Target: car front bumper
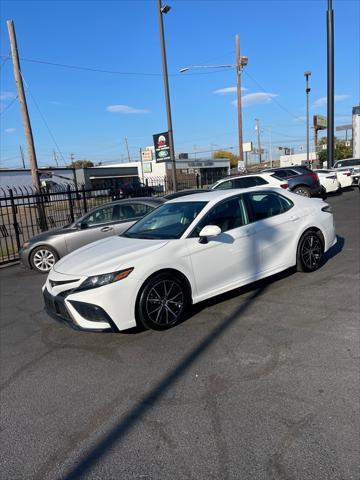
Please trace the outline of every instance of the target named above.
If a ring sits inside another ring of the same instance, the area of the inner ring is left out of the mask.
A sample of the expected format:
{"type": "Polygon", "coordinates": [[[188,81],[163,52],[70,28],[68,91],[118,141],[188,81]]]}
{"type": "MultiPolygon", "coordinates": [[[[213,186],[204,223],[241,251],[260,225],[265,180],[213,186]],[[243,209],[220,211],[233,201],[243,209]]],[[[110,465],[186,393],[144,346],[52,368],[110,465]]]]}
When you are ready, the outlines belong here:
{"type": "Polygon", "coordinates": [[[29,269],[31,268],[30,261],[30,253],[29,249],[25,249],[21,248],[19,251],[19,256],[20,264],[25,268],[29,269]]]}
{"type": "Polygon", "coordinates": [[[43,293],[45,305],[45,309],[50,316],[78,330],[95,331],[119,331],[136,327],[135,310],[137,286],[129,278],[100,287],[87,290],[77,290],[86,277],[72,279],[67,275],[61,274],[52,269],[43,288],[43,293]]]}

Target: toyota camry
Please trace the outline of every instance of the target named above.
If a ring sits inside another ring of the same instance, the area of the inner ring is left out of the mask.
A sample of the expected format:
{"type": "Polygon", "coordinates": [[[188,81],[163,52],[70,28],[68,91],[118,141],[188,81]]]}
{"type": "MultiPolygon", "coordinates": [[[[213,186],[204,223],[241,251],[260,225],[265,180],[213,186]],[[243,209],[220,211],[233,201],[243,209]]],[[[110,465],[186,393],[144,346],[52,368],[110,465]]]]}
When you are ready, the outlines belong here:
{"type": "Polygon", "coordinates": [[[139,325],[156,330],[166,329],[179,323],[190,305],[295,266],[302,271],[311,272],[320,267],[323,255],[336,241],[334,224],[330,206],[320,199],[311,199],[270,187],[263,189],[256,187],[244,190],[212,191],[182,197],[166,202],[148,214],[119,236],[113,236],[87,245],[66,256],[54,265],[43,288],[46,309],[51,316],[66,322],[75,328],[96,331],[108,330],[119,331],[139,325]]]}

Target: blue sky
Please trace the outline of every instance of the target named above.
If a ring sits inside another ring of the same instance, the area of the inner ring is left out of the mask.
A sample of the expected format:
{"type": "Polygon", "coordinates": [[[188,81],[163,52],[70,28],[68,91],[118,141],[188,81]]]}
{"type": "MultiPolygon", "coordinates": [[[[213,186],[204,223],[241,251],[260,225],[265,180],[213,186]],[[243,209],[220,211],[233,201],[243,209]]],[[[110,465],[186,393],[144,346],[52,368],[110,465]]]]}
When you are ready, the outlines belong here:
{"type": "MultiPolygon", "coordinates": [[[[0,71],[1,109],[1,167],[20,166],[19,145],[26,146],[18,105],[13,99],[16,93],[11,61],[7,59],[9,48],[6,20],[13,19],[15,24],[37,154],[39,165],[53,164],[52,152],[58,148],[59,163],[69,162],[71,152],[77,160],[86,158],[96,162],[110,162],[126,158],[124,138],[128,139],[132,159],[137,159],[139,148],[152,144],[152,134],[167,130],[156,6],[155,0],[73,1],[3,1],[1,5],[0,71]],[[75,69],[34,62],[33,60],[128,73],[109,73],[75,69]]],[[[248,1],[168,0],[173,9],[164,17],[169,71],[175,145],[177,152],[203,151],[237,145],[237,118],[234,92],[213,92],[236,86],[234,69],[194,70],[184,74],[177,73],[182,66],[233,63],[235,55],[235,34],[240,33],[241,54],[249,57],[249,63],[242,76],[244,141],[256,140],[255,117],[261,120],[263,145],[267,148],[271,127],[275,158],[277,145],[292,146],[297,152],[305,143],[305,84],[303,72],[311,69],[311,114],[326,114],[326,0],[248,1]]],[[[335,28],[335,112],[337,124],[351,123],[351,107],[359,103],[359,49],[360,1],[334,0],[335,28]]]]}

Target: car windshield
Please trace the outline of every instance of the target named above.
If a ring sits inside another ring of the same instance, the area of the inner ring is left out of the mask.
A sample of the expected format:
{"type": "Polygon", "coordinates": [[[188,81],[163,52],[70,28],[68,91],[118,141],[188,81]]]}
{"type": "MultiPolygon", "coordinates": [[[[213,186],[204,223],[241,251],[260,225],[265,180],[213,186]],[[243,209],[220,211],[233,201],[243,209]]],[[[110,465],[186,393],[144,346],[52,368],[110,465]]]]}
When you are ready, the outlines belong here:
{"type": "Polygon", "coordinates": [[[181,237],[185,231],[201,211],[208,202],[181,202],[167,203],[159,207],[140,220],[126,231],[122,236],[141,239],[177,239],[181,237]]]}

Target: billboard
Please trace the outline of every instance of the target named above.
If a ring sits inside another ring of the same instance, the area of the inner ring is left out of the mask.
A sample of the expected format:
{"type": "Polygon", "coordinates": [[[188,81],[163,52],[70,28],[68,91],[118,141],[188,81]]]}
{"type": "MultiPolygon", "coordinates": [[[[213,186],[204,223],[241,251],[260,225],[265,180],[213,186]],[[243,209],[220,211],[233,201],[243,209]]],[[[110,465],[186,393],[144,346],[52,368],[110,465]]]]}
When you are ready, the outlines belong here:
{"type": "Polygon", "coordinates": [[[327,117],[322,115],[314,115],[313,120],[314,127],[319,130],[328,128],[327,127],[327,117]]]}
{"type": "Polygon", "coordinates": [[[243,150],[244,154],[246,152],[252,152],[253,148],[253,146],[252,142],[244,142],[243,145],[243,150]]]}
{"type": "Polygon", "coordinates": [[[171,159],[169,140],[169,134],[168,132],[164,132],[162,133],[154,134],[153,137],[154,146],[155,150],[155,159],[157,163],[170,161],[171,159]]]}

